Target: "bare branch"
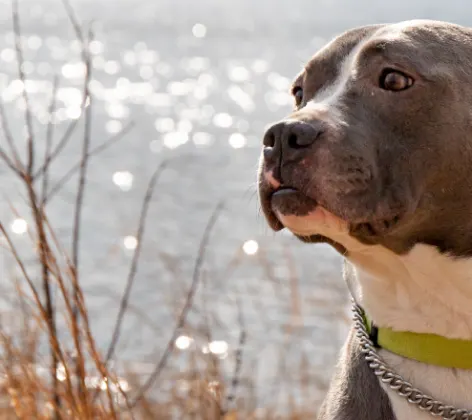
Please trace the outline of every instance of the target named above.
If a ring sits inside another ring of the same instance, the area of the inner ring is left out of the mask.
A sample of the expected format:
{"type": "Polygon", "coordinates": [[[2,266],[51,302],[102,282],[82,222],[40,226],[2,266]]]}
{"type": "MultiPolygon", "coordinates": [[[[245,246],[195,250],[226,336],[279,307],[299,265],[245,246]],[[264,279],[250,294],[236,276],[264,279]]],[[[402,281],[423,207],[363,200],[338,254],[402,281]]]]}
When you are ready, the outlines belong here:
{"type": "Polygon", "coordinates": [[[40,207],[43,208],[45,203],[45,199],[47,192],[48,188],[49,172],[48,174],[49,163],[51,160],[51,151],[54,133],[53,115],[55,111],[56,107],[56,98],[58,87],[58,79],[57,74],[54,78],[53,83],[52,97],[48,109],[48,122],[46,136],[46,143],[44,161],[44,171],[42,181],[41,203],[40,207]]]}
{"type": "MultiPolygon", "coordinates": [[[[65,132],[52,151],[49,153],[47,158],[43,164],[35,173],[33,177],[35,179],[42,175],[48,168],[53,161],[60,153],[67,144],[71,138],[77,126],[79,119],[75,119],[68,126],[65,132]]],[[[81,114],[85,107],[85,100],[83,100],[81,106],[81,114]]]]}
{"type": "Polygon", "coordinates": [[[29,177],[32,177],[34,162],[34,146],[33,142],[34,138],[32,118],[32,114],[26,87],[26,79],[23,67],[24,62],[23,51],[21,43],[21,31],[18,8],[18,0],[12,0],[12,15],[13,29],[15,37],[15,46],[17,58],[18,74],[23,86],[22,93],[25,104],[25,120],[27,132],[27,155],[26,172],[29,177]]]}
{"type": "Polygon", "coordinates": [[[124,293],[121,299],[120,306],[116,322],[114,327],[112,336],[106,356],[105,363],[108,363],[113,356],[115,349],[117,343],[120,335],[123,318],[128,306],[128,302],[137,271],[142,244],[142,239],[144,234],[147,217],[147,214],[156,184],[161,174],[168,164],[169,162],[165,161],[159,165],[159,166],[152,176],[148,185],[145,197],[143,201],[136,238],[137,240],[137,246],[134,252],[130,268],[124,293]]]}
{"type": "MultiPolygon", "coordinates": [[[[18,0],[12,0],[12,18],[18,69],[18,74],[23,86],[22,93],[25,106],[25,123],[27,131],[27,150],[26,169],[24,175],[24,181],[28,191],[29,200],[37,231],[38,236],[39,254],[39,258],[42,271],[42,281],[46,312],[45,317],[48,325],[50,344],[51,360],[50,373],[52,385],[53,402],[53,406],[60,407],[61,403],[58,387],[57,369],[59,361],[58,355],[56,350],[57,338],[57,333],[53,303],[49,278],[48,255],[49,251],[48,245],[41,216],[41,211],[38,207],[37,199],[32,182],[35,153],[33,128],[31,107],[26,87],[26,79],[23,67],[24,63],[21,35],[21,31],[18,7],[18,0]]],[[[60,415],[58,410],[54,409],[54,418],[59,419],[60,415]]]]}
{"type": "Polygon", "coordinates": [[[15,144],[11,131],[9,127],[3,102],[0,98],[0,124],[2,128],[3,133],[11,152],[15,165],[12,164],[10,159],[6,157],[6,153],[2,152],[2,159],[10,161],[9,166],[18,174],[20,174],[23,167],[17,150],[15,144]]]}
{"type": "Polygon", "coordinates": [[[3,224],[0,221],[0,230],[7,241],[8,246],[10,251],[12,252],[13,256],[19,267],[33,294],[36,303],[41,311],[44,312],[44,307],[42,303],[38,292],[27,271],[25,266],[18,253],[8,233],[3,224]]]}
{"type": "Polygon", "coordinates": [[[15,172],[18,176],[22,177],[23,175],[20,171],[10,159],[3,149],[1,147],[0,150],[0,157],[11,170],[15,172]]]}
{"type": "MultiPolygon", "coordinates": [[[[75,271],[75,277],[78,278],[79,256],[79,250],[81,227],[81,218],[88,165],[91,136],[92,111],[92,99],[89,90],[89,83],[91,75],[91,65],[90,56],[84,51],[84,63],[86,67],[86,72],[84,84],[84,101],[90,100],[89,106],[85,109],[85,122],[82,146],[82,152],[79,173],[79,181],[75,205],[73,228],[72,249],[72,261],[75,271]]],[[[82,44],[82,49],[85,51],[93,37],[91,32],[86,44],[82,44]]]]}
{"type": "Polygon", "coordinates": [[[148,378],[130,404],[132,408],[141,400],[159,376],[166,364],[168,359],[172,353],[175,341],[178,337],[179,331],[183,326],[187,317],[189,311],[193,304],[193,299],[199,283],[201,270],[203,264],[211,233],[218,219],[219,215],[223,208],[224,203],[220,202],[216,207],[212,214],[206,227],[199,247],[199,251],[195,262],[191,285],[187,295],[185,303],[179,316],[171,337],[161,358],[148,378]]]}
{"type": "MultiPolygon", "coordinates": [[[[18,253],[8,233],[3,224],[0,221],[0,231],[4,236],[16,262],[33,295],[34,302],[40,313],[42,319],[47,320],[48,318],[47,309],[42,302],[38,291],[27,271],[25,266],[18,253]]],[[[56,335],[55,335],[51,329],[51,325],[47,322],[46,323],[48,330],[52,349],[66,369],[66,363],[56,335]]],[[[66,380],[70,382],[70,375],[66,374],[66,380]]]]}
{"type": "MultiPolygon", "coordinates": [[[[44,223],[43,211],[38,205],[37,197],[33,183],[28,173],[24,179],[29,198],[29,202],[34,220],[36,229],[38,236],[38,240],[39,262],[41,267],[43,291],[45,300],[46,318],[49,331],[51,358],[50,374],[53,388],[53,396],[54,406],[61,407],[61,402],[58,389],[59,384],[57,376],[57,372],[59,361],[58,356],[54,348],[53,342],[57,340],[57,330],[55,316],[55,310],[53,302],[53,298],[51,290],[49,265],[50,249],[45,230],[44,223]]],[[[60,418],[59,411],[55,409],[54,414],[55,420],[60,418]]]]}
{"type": "MultiPolygon", "coordinates": [[[[82,299],[79,283],[79,260],[81,228],[83,204],[85,191],[91,138],[92,118],[92,98],[90,94],[89,86],[92,72],[92,65],[90,57],[89,48],[90,43],[93,39],[93,34],[90,29],[87,39],[84,38],[81,27],[78,23],[73,10],[67,1],[63,2],[67,14],[81,43],[82,51],[82,59],[85,66],[85,74],[83,90],[83,99],[82,108],[85,113],[84,131],[83,135],[81,159],[79,171],[79,179],[74,212],[72,246],[72,262],[73,294],[72,323],[74,330],[74,334],[80,336],[79,321],[79,314],[81,313],[82,299]]],[[[76,367],[76,373],[79,379],[79,384],[78,389],[80,397],[85,403],[86,399],[85,374],[82,357],[76,367]]],[[[112,396],[107,388],[109,399],[109,406],[111,413],[115,412],[112,396]]],[[[81,343],[80,339],[76,341],[76,349],[79,355],[82,355],[81,343]]]]}
{"type": "MultiPolygon", "coordinates": [[[[44,203],[49,202],[61,189],[80,168],[81,166],[81,162],[78,162],[69,169],[51,189],[46,195],[44,203]]],[[[89,158],[101,152],[114,144],[123,138],[130,130],[134,125],[132,122],[127,125],[121,131],[90,151],[88,155],[89,158]]]]}
{"type": "MultiPolygon", "coordinates": [[[[81,113],[85,113],[84,112],[88,106],[89,109],[91,104],[87,104],[87,100],[91,100],[89,93],[89,85],[91,73],[91,69],[89,51],[89,43],[92,39],[92,33],[89,31],[89,39],[86,40],[83,33],[82,28],[77,18],[73,9],[68,0],[61,0],[66,11],[66,13],[72,25],[77,37],[81,43],[82,47],[81,53],[83,62],[86,66],[86,71],[84,83],[84,91],[81,106],[81,113]]],[[[40,176],[48,167],[51,163],[59,154],[67,144],[72,137],[72,135],[77,126],[79,119],[78,119],[71,122],[62,137],[41,168],[34,174],[34,178],[40,176]]]]}
{"type": "Polygon", "coordinates": [[[238,385],[239,385],[243,358],[243,349],[246,342],[246,332],[242,309],[239,299],[237,300],[238,314],[238,321],[240,329],[240,333],[238,345],[235,356],[235,364],[233,374],[231,381],[231,389],[227,396],[226,401],[227,401],[225,414],[231,409],[231,405],[235,404],[238,385]]]}
{"type": "MultiPolygon", "coordinates": [[[[82,26],[79,21],[79,20],[76,15],[75,12],[70,3],[69,0],[62,0],[63,5],[64,9],[65,7],[66,13],[72,25],[75,32],[77,38],[81,41],[83,46],[85,43],[85,38],[83,33],[82,26]]],[[[85,55],[84,57],[83,56],[85,62],[85,55]]],[[[84,50],[83,53],[85,53],[84,50]]]]}

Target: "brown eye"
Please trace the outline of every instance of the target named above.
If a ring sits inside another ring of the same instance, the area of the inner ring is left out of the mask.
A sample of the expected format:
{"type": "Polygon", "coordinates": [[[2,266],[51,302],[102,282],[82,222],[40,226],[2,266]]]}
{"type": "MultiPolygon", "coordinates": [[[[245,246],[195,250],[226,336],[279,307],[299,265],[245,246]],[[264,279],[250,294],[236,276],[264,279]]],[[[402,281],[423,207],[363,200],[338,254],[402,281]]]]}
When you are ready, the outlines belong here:
{"type": "Polygon", "coordinates": [[[385,90],[397,92],[400,91],[405,90],[412,86],[414,82],[412,78],[408,76],[401,72],[390,69],[386,69],[382,74],[379,81],[380,87],[385,90]]]}
{"type": "Polygon", "coordinates": [[[298,86],[293,88],[292,93],[295,99],[296,105],[298,106],[302,103],[303,99],[303,90],[302,88],[298,86]]]}

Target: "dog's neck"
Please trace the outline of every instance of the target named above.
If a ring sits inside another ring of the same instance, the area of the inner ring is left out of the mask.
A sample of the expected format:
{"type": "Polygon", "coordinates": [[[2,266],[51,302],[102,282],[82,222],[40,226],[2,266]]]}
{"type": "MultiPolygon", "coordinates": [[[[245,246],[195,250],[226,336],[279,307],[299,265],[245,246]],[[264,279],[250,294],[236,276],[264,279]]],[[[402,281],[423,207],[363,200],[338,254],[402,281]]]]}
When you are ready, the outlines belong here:
{"type": "Polygon", "coordinates": [[[395,330],[423,333],[431,333],[451,338],[472,339],[472,258],[456,258],[441,254],[435,247],[424,245],[417,245],[406,255],[400,256],[381,246],[362,247],[349,253],[349,260],[352,265],[353,292],[358,303],[362,305],[379,327],[389,327],[395,330]]]}
{"type": "MultiPolygon", "coordinates": [[[[348,277],[353,280],[351,289],[356,299],[365,309],[380,327],[389,327],[396,330],[436,334],[451,338],[472,339],[472,258],[457,259],[442,254],[433,247],[424,245],[417,245],[406,255],[400,256],[380,246],[362,247],[350,252],[348,277]]],[[[440,400],[457,407],[471,409],[470,394],[472,387],[472,375],[470,370],[451,369],[426,364],[403,358],[381,348],[380,353],[385,361],[416,387],[440,400]]],[[[429,420],[431,416],[408,403],[384,385],[380,384],[389,396],[397,420],[429,420]]]]}

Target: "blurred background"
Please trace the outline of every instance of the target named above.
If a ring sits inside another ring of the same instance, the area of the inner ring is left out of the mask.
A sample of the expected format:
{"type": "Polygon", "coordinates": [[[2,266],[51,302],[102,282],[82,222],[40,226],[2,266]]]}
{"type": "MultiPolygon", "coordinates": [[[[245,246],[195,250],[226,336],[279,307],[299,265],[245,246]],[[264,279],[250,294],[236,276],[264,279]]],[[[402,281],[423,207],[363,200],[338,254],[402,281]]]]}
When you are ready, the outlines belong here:
{"type": "MultiPolygon", "coordinates": [[[[72,4],[80,21],[94,27],[94,39],[90,45],[93,73],[90,88],[93,99],[91,143],[93,148],[125,130],[127,135],[90,160],[82,228],[80,273],[96,339],[103,352],[109,343],[137,241],[138,219],[149,179],[160,163],[169,158],[168,167],[162,172],[150,204],[139,264],[114,362],[123,370],[144,378],[151,373],[169,341],[173,340],[172,355],[155,386],[155,399],[164,401],[172,393],[186,396],[197,371],[214,387],[234,387],[227,403],[261,415],[270,409],[284,414],[304,405],[305,418],[311,418],[325,389],[349,322],[348,297],[341,279],[341,258],[326,245],[304,245],[285,233],[270,233],[259,210],[255,181],[261,138],[266,126],[287,114],[293,104],[288,92],[291,80],[305,62],[332,37],[356,25],[420,18],[447,20],[466,25],[472,24],[471,5],[464,0],[435,0],[382,2],[371,0],[235,0],[75,0],[72,4]],[[218,202],[225,202],[211,235],[191,309],[178,333],[174,335],[176,321],[187,298],[204,229],[218,202]],[[208,372],[208,359],[218,366],[218,374],[208,372]]],[[[24,73],[39,144],[44,141],[54,74],[60,77],[53,120],[59,137],[71,121],[81,119],[82,87],[85,69],[80,56],[80,45],[59,0],[21,0],[20,11],[24,49],[24,73]]],[[[0,90],[11,129],[21,149],[25,142],[23,84],[19,83],[9,0],[0,0],[0,90]]],[[[7,167],[0,166],[0,217],[21,248],[27,246],[29,221],[25,206],[25,194],[7,167]]],[[[69,248],[77,179],[73,175],[49,201],[48,210],[57,235],[65,247],[69,248]]],[[[80,141],[71,140],[51,167],[51,185],[80,161],[80,141]]],[[[2,256],[2,280],[5,291],[17,268],[2,256]]],[[[11,310],[6,290],[2,304],[5,312],[11,310]]],[[[185,418],[177,409],[173,418],[185,418]]]]}

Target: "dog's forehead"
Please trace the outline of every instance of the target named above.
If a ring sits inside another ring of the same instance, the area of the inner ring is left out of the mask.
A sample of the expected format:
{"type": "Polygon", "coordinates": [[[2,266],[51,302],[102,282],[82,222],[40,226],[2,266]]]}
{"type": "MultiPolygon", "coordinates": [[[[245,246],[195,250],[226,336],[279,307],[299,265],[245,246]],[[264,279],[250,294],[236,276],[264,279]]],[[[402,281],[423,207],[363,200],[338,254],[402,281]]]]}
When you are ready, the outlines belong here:
{"type": "Polygon", "coordinates": [[[335,76],[338,71],[338,65],[344,58],[350,54],[353,49],[357,47],[360,42],[368,38],[379,29],[385,25],[369,25],[362,27],[353,29],[342,34],[335,38],[315,54],[296,77],[294,81],[294,85],[300,84],[304,81],[310,82],[308,76],[315,73],[318,77],[322,75],[331,76],[335,76]]]}
{"type": "Polygon", "coordinates": [[[424,20],[412,20],[392,24],[376,25],[371,25],[353,29],[342,34],[335,38],[313,56],[294,80],[294,85],[305,84],[306,88],[315,90],[322,85],[336,78],[340,70],[339,66],[351,53],[383,46],[385,51],[396,52],[404,52],[406,57],[410,51],[421,49],[421,57],[410,56],[413,61],[422,60],[422,66],[429,67],[426,61],[433,60],[432,64],[437,64],[437,60],[449,61],[448,56],[464,53],[462,57],[472,56],[471,47],[472,39],[470,30],[461,26],[440,21],[424,20]],[[441,53],[440,58],[434,53],[441,53]]]}
{"type": "Polygon", "coordinates": [[[336,79],[340,70],[339,66],[361,42],[371,38],[377,31],[386,25],[369,25],[349,30],[336,37],[315,54],[308,62],[296,77],[293,84],[295,86],[304,84],[306,91],[316,91],[325,84],[336,79]]]}

